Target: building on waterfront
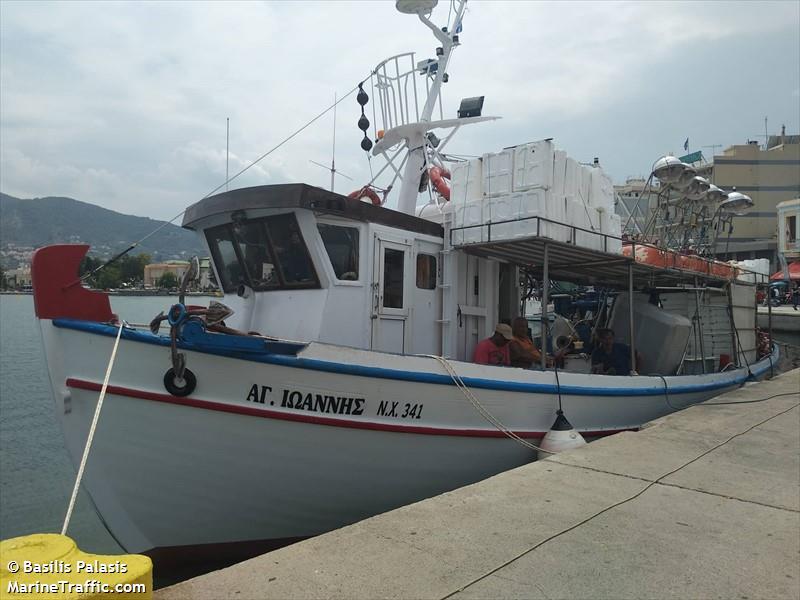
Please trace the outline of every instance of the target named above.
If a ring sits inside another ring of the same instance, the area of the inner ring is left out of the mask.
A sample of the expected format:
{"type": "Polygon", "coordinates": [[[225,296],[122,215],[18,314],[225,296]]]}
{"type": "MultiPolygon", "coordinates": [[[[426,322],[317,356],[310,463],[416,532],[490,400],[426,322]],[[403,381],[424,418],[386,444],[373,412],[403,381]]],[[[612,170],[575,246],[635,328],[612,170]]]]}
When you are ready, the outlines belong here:
{"type": "Polygon", "coordinates": [[[189,268],[190,263],[186,261],[169,261],[165,263],[155,263],[144,266],[143,286],[147,289],[157,288],[159,279],[167,273],[173,273],[179,282],[189,268]]]}
{"type": "Polygon", "coordinates": [[[733,218],[734,229],[729,238],[720,238],[716,250],[721,258],[749,259],[754,258],[769,258],[773,267],[778,265],[777,256],[779,231],[778,216],[778,203],[796,198],[800,195],[800,135],[786,135],[784,127],[780,136],[769,136],[765,149],[755,142],[728,147],[721,155],[714,156],[711,179],[714,184],[729,192],[735,190],[751,197],[755,205],[743,216],[733,218]]]}
{"type": "Polygon", "coordinates": [[[4,275],[6,284],[10,288],[14,289],[29,288],[33,285],[32,284],[31,270],[30,265],[20,265],[18,268],[5,271],[4,275]]]}
{"type": "MultiPolygon", "coordinates": [[[[154,263],[145,266],[143,279],[145,289],[157,288],[159,279],[166,273],[172,273],[180,282],[191,264],[186,261],[169,261],[165,263],[154,263]]],[[[199,262],[199,271],[197,279],[189,285],[189,290],[204,291],[214,290],[218,287],[215,279],[209,258],[202,258],[199,262]]]]}
{"type": "Polygon", "coordinates": [[[778,223],[777,228],[778,242],[777,246],[778,252],[783,254],[789,262],[800,259],[800,198],[781,202],[777,206],[777,217],[778,223]]]}
{"type": "MultiPolygon", "coordinates": [[[[795,242],[790,242],[791,236],[786,234],[787,223],[778,219],[778,204],[800,197],[800,135],[786,135],[783,127],[780,135],[768,137],[764,147],[754,141],[729,147],[708,162],[699,151],[681,159],[697,158],[692,164],[696,172],[727,192],[738,191],[750,197],[755,204],[745,215],[733,217],[733,230],[719,235],[713,251],[719,259],[741,259],[767,258],[775,269],[779,264],[777,254],[781,237],[784,236],[789,244],[796,243],[799,217],[795,221],[795,242]]],[[[659,224],[651,221],[651,211],[656,207],[658,188],[649,189],[644,178],[631,178],[623,185],[615,186],[616,198],[616,211],[622,219],[624,233],[630,235],[640,234],[651,223],[648,237],[658,236],[659,224]]],[[[789,204],[786,209],[789,221],[797,210],[796,205],[789,204]]],[[[676,202],[681,196],[680,192],[673,192],[676,202]]]]}

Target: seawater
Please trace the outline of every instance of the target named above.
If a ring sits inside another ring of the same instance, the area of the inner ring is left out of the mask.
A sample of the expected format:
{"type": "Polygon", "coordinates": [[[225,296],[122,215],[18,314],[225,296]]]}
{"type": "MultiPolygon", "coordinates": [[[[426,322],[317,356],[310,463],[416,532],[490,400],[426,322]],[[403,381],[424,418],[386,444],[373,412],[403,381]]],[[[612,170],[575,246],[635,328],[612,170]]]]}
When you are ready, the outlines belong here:
{"type": "MultiPolygon", "coordinates": [[[[34,315],[32,295],[0,295],[0,540],[35,533],[60,533],[77,472],[68,455],[61,430],[54,413],[52,396],[47,377],[40,331],[34,315]]],[[[106,530],[86,493],[80,491],[68,533],[84,551],[95,553],[122,553],[122,549],[106,530]]],[[[111,296],[112,310],[130,323],[147,323],[162,310],[166,311],[178,298],[167,296],[138,297],[111,296]]],[[[192,297],[190,303],[207,304],[210,298],[192,297]]],[[[98,426],[102,428],[102,415],[98,426]]]]}

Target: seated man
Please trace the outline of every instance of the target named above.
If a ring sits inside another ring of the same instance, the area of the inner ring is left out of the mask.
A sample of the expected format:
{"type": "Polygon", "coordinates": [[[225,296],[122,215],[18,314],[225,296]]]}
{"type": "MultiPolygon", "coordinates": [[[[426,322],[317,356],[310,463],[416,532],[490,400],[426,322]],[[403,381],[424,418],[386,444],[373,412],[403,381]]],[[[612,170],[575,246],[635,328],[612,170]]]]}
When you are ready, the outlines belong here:
{"type": "Polygon", "coordinates": [[[516,317],[512,323],[512,327],[513,339],[509,342],[510,362],[510,366],[528,369],[535,365],[539,364],[541,360],[541,354],[528,335],[528,321],[523,317],[516,317]]]}
{"type": "Polygon", "coordinates": [[[494,334],[491,337],[479,342],[475,349],[473,357],[473,362],[479,364],[510,366],[509,341],[513,338],[511,326],[501,323],[496,326],[494,334]]]}
{"type": "Polygon", "coordinates": [[[592,353],[591,359],[592,373],[596,374],[613,375],[629,375],[631,372],[630,349],[628,345],[614,342],[614,332],[610,329],[599,329],[597,332],[597,345],[592,353]]]}

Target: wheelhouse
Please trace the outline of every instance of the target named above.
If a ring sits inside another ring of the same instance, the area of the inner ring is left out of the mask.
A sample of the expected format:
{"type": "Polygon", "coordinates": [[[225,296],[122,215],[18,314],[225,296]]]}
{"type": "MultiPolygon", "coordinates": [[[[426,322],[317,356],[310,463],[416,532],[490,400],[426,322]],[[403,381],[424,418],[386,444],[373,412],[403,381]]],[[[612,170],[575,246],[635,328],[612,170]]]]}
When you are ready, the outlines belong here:
{"type": "Polygon", "coordinates": [[[442,225],[301,184],[254,187],[232,191],[202,200],[188,209],[182,226],[201,232],[212,258],[215,274],[228,304],[236,313],[227,323],[240,330],[305,341],[318,341],[398,353],[441,352],[441,334],[436,325],[441,315],[440,254],[444,246],[442,225]]]}

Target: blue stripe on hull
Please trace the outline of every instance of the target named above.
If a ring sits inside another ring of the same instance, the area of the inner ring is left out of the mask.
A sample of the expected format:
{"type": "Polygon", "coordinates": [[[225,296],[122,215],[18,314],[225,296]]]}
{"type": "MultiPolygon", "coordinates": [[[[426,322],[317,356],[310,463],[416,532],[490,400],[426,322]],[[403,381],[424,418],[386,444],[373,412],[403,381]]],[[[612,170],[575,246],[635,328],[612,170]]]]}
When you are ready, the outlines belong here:
{"type": "MultiPolygon", "coordinates": [[[[179,342],[179,349],[255,362],[341,374],[442,385],[455,385],[450,376],[424,372],[408,371],[326,361],[274,353],[266,350],[262,353],[232,351],[201,347],[194,343],[179,342]]],[[[527,393],[552,394],[556,393],[587,396],[649,396],[664,395],[665,390],[660,377],[653,386],[642,388],[623,387],[619,388],[577,386],[528,383],[468,377],[462,377],[464,383],[472,388],[527,393]]],[[[720,381],[668,387],[668,393],[672,395],[725,390],[745,383],[751,375],[743,369],[736,369],[743,372],[733,378],[720,381]]],[[[53,320],[54,326],[103,336],[116,337],[118,327],[99,323],[62,318],[53,320]]],[[[169,337],[125,328],[121,337],[126,340],[167,347],[171,344],[169,337]]],[[[750,369],[753,376],[759,377],[771,368],[769,360],[765,359],[750,369]]]]}

